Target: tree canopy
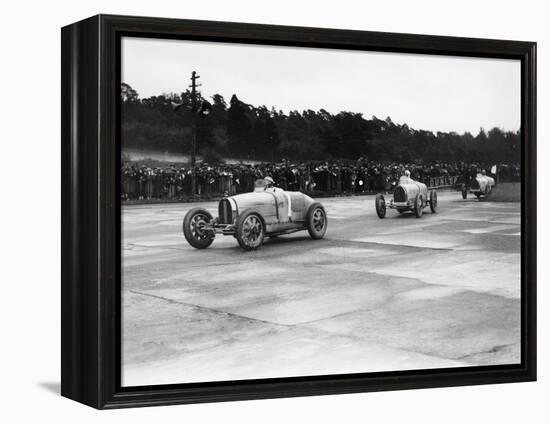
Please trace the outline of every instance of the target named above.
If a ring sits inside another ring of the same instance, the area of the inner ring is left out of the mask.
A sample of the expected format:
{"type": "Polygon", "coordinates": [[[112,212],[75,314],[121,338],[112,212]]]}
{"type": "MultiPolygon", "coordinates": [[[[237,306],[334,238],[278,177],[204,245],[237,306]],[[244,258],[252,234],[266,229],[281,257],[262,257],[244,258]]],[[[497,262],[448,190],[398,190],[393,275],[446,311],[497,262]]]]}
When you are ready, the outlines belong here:
{"type": "MultiPolygon", "coordinates": [[[[277,161],[283,158],[302,161],[312,159],[355,159],[362,157],[377,161],[443,161],[447,162],[458,161],[489,163],[520,163],[520,132],[504,131],[495,127],[486,132],[482,127],[476,136],[469,133],[439,132],[411,128],[406,124],[395,124],[390,117],[381,120],[375,116],[367,119],[360,113],[345,110],[333,115],[323,109],[319,110],[291,111],[287,114],[264,105],[254,106],[246,103],[234,94],[228,103],[221,95],[212,96],[212,107],[210,115],[197,119],[197,152],[202,155],[214,152],[225,157],[270,161],[277,161]]],[[[191,146],[191,113],[189,108],[182,108],[177,114],[172,111],[171,102],[190,104],[191,95],[188,91],[180,94],[166,94],[140,99],[138,93],[130,85],[123,83],[121,89],[122,113],[122,147],[178,153],[189,153],[191,146]]]]}

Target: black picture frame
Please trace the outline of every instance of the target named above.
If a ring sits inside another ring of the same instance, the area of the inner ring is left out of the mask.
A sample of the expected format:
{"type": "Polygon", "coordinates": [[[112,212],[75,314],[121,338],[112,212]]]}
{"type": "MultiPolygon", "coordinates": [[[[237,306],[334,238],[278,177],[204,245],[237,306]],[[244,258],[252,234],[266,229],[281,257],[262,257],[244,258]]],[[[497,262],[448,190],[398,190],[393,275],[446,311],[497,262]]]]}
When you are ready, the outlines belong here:
{"type": "Polygon", "coordinates": [[[62,110],[61,142],[62,146],[62,283],[62,356],[61,395],[99,409],[142,406],[332,394],[390,390],[532,381],[536,378],[536,42],[526,42],[266,25],[123,16],[98,15],[62,28],[62,110]],[[269,379],[122,388],[120,382],[120,257],[119,134],[120,40],[121,36],[143,36],[154,38],[233,42],[258,44],[476,57],[517,59],[521,61],[522,216],[521,223],[521,363],[516,365],[486,366],[427,370],[269,379]]]}

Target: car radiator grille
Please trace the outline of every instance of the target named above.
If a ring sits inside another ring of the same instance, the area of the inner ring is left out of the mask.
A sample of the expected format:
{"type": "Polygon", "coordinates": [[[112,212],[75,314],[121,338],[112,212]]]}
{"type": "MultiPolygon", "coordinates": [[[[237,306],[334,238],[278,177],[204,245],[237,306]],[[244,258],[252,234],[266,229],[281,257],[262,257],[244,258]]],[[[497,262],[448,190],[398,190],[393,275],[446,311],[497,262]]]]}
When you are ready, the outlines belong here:
{"type": "Polygon", "coordinates": [[[230,224],[233,222],[232,211],[231,205],[229,200],[227,199],[222,199],[219,204],[219,222],[222,224],[230,224]]]}
{"type": "Polygon", "coordinates": [[[394,190],[394,201],[397,202],[406,202],[407,200],[407,196],[405,191],[403,187],[399,186],[394,190]]]}

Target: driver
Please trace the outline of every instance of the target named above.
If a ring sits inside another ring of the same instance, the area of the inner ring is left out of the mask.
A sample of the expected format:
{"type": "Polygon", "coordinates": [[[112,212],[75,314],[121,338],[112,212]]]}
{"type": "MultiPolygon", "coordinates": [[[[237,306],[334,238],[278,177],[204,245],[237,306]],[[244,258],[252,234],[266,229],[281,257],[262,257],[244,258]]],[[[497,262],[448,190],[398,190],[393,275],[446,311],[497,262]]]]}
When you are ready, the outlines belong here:
{"type": "Polygon", "coordinates": [[[414,181],[410,176],[411,174],[409,170],[408,169],[404,171],[404,175],[400,177],[400,181],[399,182],[400,184],[413,183],[414,181]]]}
{"type": "Polygon", "coordinates": [[[265,189],[275,188],[275,183],[272,177],[268,176],[264,178],[265,184],[265,189]]]}
{"type": "Polygon", "coordinates": [[[274,192],[272,193],[280,192],[286,197],[288,206],[288,211],[287,209],[289,223],[290,222],[292,221],[291,196],[281,188],[275,187],[275,182],[272,177],[268,176],[264,177],[265,186],[264,190],[274,192]]]}

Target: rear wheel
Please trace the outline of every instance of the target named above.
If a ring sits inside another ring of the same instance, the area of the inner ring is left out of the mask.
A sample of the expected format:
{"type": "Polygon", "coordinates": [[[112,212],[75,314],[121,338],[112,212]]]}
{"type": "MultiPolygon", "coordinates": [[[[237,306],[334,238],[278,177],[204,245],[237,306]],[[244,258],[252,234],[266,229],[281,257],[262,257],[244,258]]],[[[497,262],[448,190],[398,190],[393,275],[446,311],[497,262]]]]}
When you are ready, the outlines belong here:
{"type": "Polygon", "coordinates": [[[323,206],[320,203],[316,202],[309,206],[306,216],[307,227],[309,235],[314,239],[322,239],[326,231],[328,222],[325,210],[323,206]]]}
{"type": "Polygon", "coordinates": [[[465,199],[467,198],[467,195],[468,191],[466,186],[464,184],[462,187],[462,198],[465,199]]]}
{"type": "Polygon", "coordinates": [[[414,208],[414,212],[416,217],[419,218],[422,216],[423,212],[423,203],[422,196],[419,194],[417,194],[415,198],[414,208]]]}
{"type": "Polygon", "coordinates": [[[432,213],[436,213],[437,211],[437,192],[434,190],[433,189],[430,193],[430,209],[432,213]]]}
{"type": "Polygon", "coordinates": [[[263,243],[265,235],[265,226],[260,214],[252,210],[245,211],[238,216],[235,227],[235,236],[241,248],[248,250],[254,250],[260,247],[263,243]]]}
{"type": "Polygon", "coordinates": [[[376,212],[379,218],[382,219],[385,217],[386,213],[386,205],[384,197],[382,194],[377,194],[376,198],[375,199],[375,204],[376,212]]]}
{"type": "Polygon", "coordinates": [[[192,208],[185,216],[183,222],[183,233],[188,243],[193,247],[199,249],[203,249],[208,247],[212,244],[215,234],[211,231],[207,231],[203,228],[212,221],[213,217],[209,212],[202,208],[192,208]]]}

